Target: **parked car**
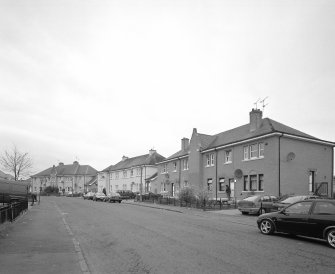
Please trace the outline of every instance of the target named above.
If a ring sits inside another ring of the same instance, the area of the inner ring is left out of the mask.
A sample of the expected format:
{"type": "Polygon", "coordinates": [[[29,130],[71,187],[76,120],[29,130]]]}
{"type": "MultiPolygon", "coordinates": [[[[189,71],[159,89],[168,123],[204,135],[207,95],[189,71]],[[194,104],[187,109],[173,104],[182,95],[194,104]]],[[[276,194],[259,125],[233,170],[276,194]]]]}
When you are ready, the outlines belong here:
{"type": "Polygon", "coordinates": [[[94,193],[92,192],[87,192],[87,193],[83,195],[84,200],[85,199],[92,200],[94,195],[94,193]]]}
{"type": "Polygon", "coordinates": [[[237,203],[238,208],[242,213],[243,214],[263,214],[269,212],[271,212],[274,203],[278,201],[278,197],[277,196],[269,195],[256,195],[245,198],[237,203]]]}
{"type": "Polygon", "coordinates": [[[93,196],[93,201],[105,201],[106,197],[107,196],[103,193],[95,193],[93,196]]]}
{"type": "Polygon", "coordinates": [[[136,195],[135,193],[129,190],[118,190],[117,193],[119,193],[121,196],[123,200],[130,199],[134,199],[136,195]]]}
{"type": "Polygon", "coordinates": [[[113,202],[113,203],[117,202],[121,203],[122,199],[121,195],[118,193],[111,192],[108,194],[107,195],[105,199],[106,202],[113,202]]]}
{"type": "Polygon", "coordinates": [[[267,235],[277,232],[286,233],[322,239],[326,240],[331,248],[335,248],[335,200],[331,199],[308,199],[310,200],[305,200],[294,203],[285,208],[280,211],[261,215],[258,218],[257,223],[261,233],[267,235]]]}
{"type": "Polygon", "coordinates": [[[311,195],[295,195],[297,196],[292,196],[287,198],[283,200],[277,201],[279,202],[274,203],[272,211],[279,211],[291,204],[308,199],[316,199],[320,198],[319,196],[311,195]]]}

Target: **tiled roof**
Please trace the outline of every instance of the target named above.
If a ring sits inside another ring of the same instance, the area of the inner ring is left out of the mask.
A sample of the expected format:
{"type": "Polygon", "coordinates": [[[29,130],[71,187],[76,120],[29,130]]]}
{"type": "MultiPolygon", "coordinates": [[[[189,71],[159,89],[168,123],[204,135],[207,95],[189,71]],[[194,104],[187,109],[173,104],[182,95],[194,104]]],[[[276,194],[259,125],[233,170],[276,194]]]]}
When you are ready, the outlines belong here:
{"type": "Polygon", "coordinates": [[[111,171],[129,168],[137,166],[146,165],[154,165],[158,162],[166,160],[164,159],[166,158],[156,152],[155,151],[152,155],[148,154],[143,155],[126,159],[121,161],[114,165],[113,165],[109,168],[104,169],[104,171],[111,171]]]}
{"type": "Polygon", "coordinates": [[[97,170],[92,167],[88,165],[70,164],[72,165],[60,165],[51,167],[43,171],[32,176],[30,177],[49,176],[55,173],[59,176],[64,176],[69,175],[67,176],[83,175],[92,176],[96,174],[97,170]]]}
{"type": "Polygon", "coordinates": [[[318,140],[318,139],[312,136],[280,123],[268,118],[263,118],[260,127],[256,130],[250,133],[250,125],[248,124],[226,131],[218,134],[214,135],[215,138],[213,142],[208,145],[207,147],[203,147],[203,149],[208,149],[236,142],[249,139],[255,137],[261,136],[267,134],[276,132],[285,133],[307,138],[318,140]]]}

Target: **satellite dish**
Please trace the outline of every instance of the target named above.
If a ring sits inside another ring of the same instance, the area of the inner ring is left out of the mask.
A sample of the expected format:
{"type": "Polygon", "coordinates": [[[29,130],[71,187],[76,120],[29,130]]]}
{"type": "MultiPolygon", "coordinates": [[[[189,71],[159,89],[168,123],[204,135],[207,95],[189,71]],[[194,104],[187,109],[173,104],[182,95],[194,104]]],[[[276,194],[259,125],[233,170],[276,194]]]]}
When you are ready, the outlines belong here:
{"type": "Polygon", "coordinates": [[[234,176],[237,178],[242,178],[243,174],[242,170],[240,169],[236,169],[234,173],[234,176]]]}
{"type": "Polygon", "coordinates": [[[295,153],[291,152],[289,153],[288,153],[287,157],[287,161],[293,161],[291,160],[295,159],[295,153]]]}

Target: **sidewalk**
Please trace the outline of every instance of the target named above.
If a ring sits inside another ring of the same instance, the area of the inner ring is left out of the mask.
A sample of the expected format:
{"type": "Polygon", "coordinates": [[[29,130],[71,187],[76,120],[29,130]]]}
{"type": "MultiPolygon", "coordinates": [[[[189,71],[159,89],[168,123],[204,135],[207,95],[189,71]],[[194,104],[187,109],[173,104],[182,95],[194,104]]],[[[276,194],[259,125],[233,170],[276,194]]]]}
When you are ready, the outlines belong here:
{"type": "Polygon", "coordinates": [[[215,210],[211,210],[203,211],[202,209],[183,207],[170,205],[166,205],[153,203],[141,202],[137,202],[133,200],[123,200],[122,203],[132,204],[133,205],[147,207],[176,212],[181,213],[185,213],[190,211],[191,210],[209,213],[225,215],[234,216],[241,216],[241,212],[237,209],[229,209],[215,210]]]}
{"type": "Polygon", "coordinates": [[[52,202],[45,200],[39,205],[29,206],[28,210],[25,214],[20,216],[12,223],[7,223],[3,224],[0,230],[0,273],[67,273],[80,274],[82,273],[76,251],[71,238],[65,227],[61,216],[52,202]]]}

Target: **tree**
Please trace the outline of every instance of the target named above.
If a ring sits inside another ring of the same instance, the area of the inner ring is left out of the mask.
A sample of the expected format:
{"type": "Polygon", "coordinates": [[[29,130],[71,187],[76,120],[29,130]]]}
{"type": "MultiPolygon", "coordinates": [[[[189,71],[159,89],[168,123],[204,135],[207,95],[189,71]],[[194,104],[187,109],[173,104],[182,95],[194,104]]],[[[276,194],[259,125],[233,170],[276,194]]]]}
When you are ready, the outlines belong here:
{"type": "Polygon", "coordinates": [[[33,165],[33,164],[32,160],[27,152],[20,152],[14,144],[13,149],[9,151],[5,150],[3,154],[3,155],[0,156],[0,164],[4,170],[8,171],[9,172],[14,176],[14,180],[17,181],[23,177],[21,176],[28,176],[33,165]]]}

